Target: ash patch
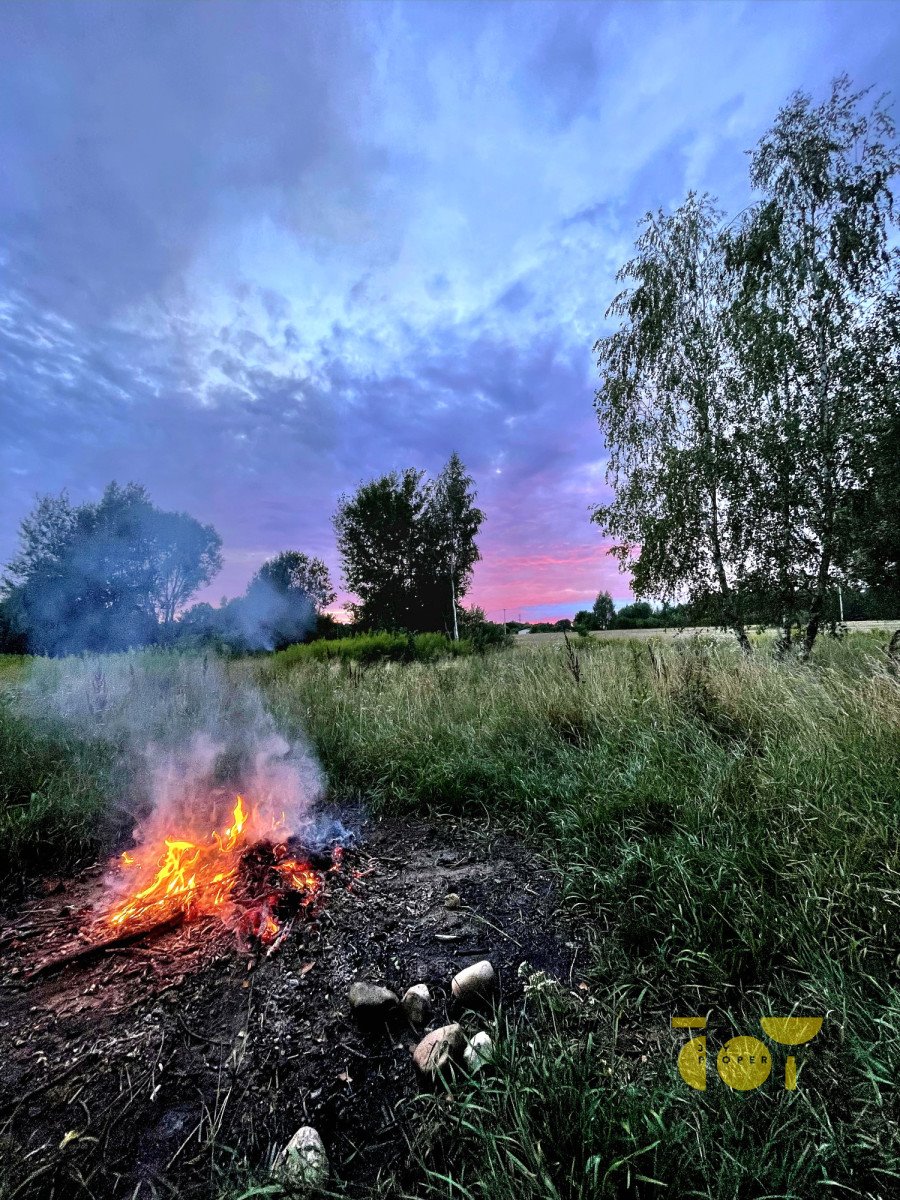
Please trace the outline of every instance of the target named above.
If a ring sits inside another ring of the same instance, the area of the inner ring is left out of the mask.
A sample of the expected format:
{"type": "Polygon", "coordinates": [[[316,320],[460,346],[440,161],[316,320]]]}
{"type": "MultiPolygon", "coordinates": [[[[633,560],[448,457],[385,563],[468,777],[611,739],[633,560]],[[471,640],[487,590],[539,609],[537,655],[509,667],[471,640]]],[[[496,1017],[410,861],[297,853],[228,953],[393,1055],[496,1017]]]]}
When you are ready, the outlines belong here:
{"type": "Polygon", "coordinates": [[[570,935],[558,925],[551,870],[523,846],[506,837],[475,839],[467,829],[390,819],[367,824],[340,871],[328,878],[316,910],[297,922],[275,956],[247,957],[219,922],[200,921],[28,982],[28,970],[77,942],[77,929],[87,921],[101,868],[16,909],[0,923],[3,982],[0,992],[0,1151],[18,1196],[145,1196],[167,1192],[190,1198],[214,1194],[231,1164],[244,1162],[261,1172],[300,1124],[313,1124],[322,1134],[335,1176],[351,1195],[362,1195],[380,1169],[402,1169],[414,1133],[405,1101],[419,1090],[410,1053],[420,1036],[399,1014],[386,1024],[363,1029],[350,1014],[346,993],[354,979],[370,979],[401,993],[413,983],[428,983],[435,1004],[430,1029],[456,1017],[449,981],[462,967],[488,957],[499,972],[501,1002],[510,1014],[520,997],[517,969],[523,960],[565,981],[571,977],[576,952],[570,935]],[[444,905],[450,892],[461,897],[458,909],[444,905]]]}

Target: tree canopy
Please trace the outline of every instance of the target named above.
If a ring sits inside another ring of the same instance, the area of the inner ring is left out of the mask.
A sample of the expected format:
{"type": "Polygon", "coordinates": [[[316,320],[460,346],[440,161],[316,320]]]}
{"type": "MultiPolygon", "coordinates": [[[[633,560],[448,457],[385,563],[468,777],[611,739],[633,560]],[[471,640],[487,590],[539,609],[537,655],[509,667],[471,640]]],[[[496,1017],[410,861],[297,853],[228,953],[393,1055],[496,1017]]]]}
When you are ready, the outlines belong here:
{"type": "Polygon", "coordinates": [[[597,629],[605,629],[610,627],[615,617],[615,607],[611,594],[607,591],[600,591],[593,605],[591,612],[597,629]]]}
{"type": "Polygon", "coordinates": [[[315,628],[317,617],[326,606],[334,601],[335,595],[327,568],[323,561],[298,551],[285,551],[265,562],[250,582],[244,596],[233,603],[240,606],[238,615],[245,632],[245,638],[254,649],[261,647],[279,649],[303,640],[315,628]]]}
{"type": "Polygon", "coordinates": [[[361,601],[353,608],[357,620],[364,629],[453,630],[456,608],[470,586],[472,569],[479,556],[475,539],[484,515],[475,505],[473,482],[454,453],[436,480],[430,482],[423,471],[412,469],[390,473],[361,485],[352,496],[341,496],[334,522],[346,586],[361,601]]]}
{"type": "Polygon", "coordinates": [[[248,588],[264,584],[284,595],[303,594],[308,597],[317,611],[321,611],[334,602],[336,596],[327,567],[322,560],[294,550],[282,552],[263,563],[248,588]]]}
{"type": "Polygon", "coordinates": [[[51,654],[77,653],[88,650],[117,650],[152,642],[173,625],[178,608],[214,576],[221,566],[221,540],[214,529],[183,513],[163,511],[153,506],[145,489],[134,482],[122,487],[112,482],[97,503],[73,506],[65,494],[41,497],[21,525],[19,551],[8,566],[4,582],[6,614],[25,637],[30,651],[51,654]]]}
{"type": "Polygon", "coordinates": [[[310,635],[329,625],[329,619],[321,611],[336,598],[326,565],[320,559],[289,549],[264,562],[250,581],[243,595],[222,602],[217,608],[202,602],[186,611],[179,622],[178,634],[182,643],[212,646],[223,652],[240,653],[282,649],[289,645],[306,640],[310,635]]]}

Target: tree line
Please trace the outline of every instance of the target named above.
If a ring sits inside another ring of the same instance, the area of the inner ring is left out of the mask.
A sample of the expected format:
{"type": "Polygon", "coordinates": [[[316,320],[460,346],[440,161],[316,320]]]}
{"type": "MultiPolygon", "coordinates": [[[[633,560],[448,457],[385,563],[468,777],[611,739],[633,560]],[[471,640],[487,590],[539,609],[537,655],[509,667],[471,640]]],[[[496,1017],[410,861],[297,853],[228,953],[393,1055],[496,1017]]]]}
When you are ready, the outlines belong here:
{"type": "Polygon", "coordinates": [[[801,92],[790,98],[749,156],[753,204],[729,221],[711,196],[691,193],[673,213],[649,213],[641,224],[634,255],[618,274],[624,286],[607,311],[618,327],[594,345],[601,381],[594,404],[609,453],[607,478],[614,499],[594,509],[594,521],[617,541],[613,552],[632,574],[635,595],[681,603],[690,614],[731,628],[746,651],[748,623],[776,624],[779,655],[796,647],[808,657],[839,585],[890,606],[900,598],[900,400],[897,387],[900,352],[900,262],[893,188],[900,164],[895,126],[884,104],[841,77],[820,105],[801,92]]]}
{"type": "MultiPolygon", "coordinates": [[[[66,494],[41,497],[19,528],[19,550],[5,569],[0,602],[0,651],[52,655],[119,650],[148,645],[208,646],[238,652],[281,648],[312,636],[333,636],[345,629],[326,611],[337,597],[325,562],[297,550],[286,550],[263,563],[241,596],[214,605],[187,602],[214,579],[222,565],[221,539],[215,529],[184,513],[159,510],[141,485],[110,483],[98,502],[74,506],[66,494]]],[[[476,507],[473,481],[455,452],[434,480],[418,469],[388,473],[341,497],[333,519],[346,587],[360,598],[349,607],[354,629],[477,635],[484,640],[487,624],[479,610],[461,609],[479,554],[476,539],[484,514],[476,507]]]]}

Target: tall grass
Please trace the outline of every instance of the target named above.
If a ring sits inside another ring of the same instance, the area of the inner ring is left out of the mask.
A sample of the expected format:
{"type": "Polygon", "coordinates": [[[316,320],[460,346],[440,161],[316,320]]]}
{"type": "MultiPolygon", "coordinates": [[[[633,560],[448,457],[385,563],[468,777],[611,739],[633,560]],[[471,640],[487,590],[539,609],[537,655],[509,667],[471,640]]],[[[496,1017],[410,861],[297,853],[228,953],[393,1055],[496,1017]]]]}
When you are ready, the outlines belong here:
{"type": "Polygon", "coordinates": [[[451,662],[438,669],[387,668],[355,677],[316,666],[273,674],[268,695],[281,721],[309,728],[335,788],[362,792],[385,811],[450,811],[523,829],[556,860],[569,913],[591,945],[585,977],[607,1020],[587,1019],[578,1000],[560,998],[567,1019],[550,1021],[537,1003],[535,1035],[511,1037],[495,1075],[456,1090],[423,1125],[435,1138],[420,1150],[428,1182],[418,1195],[537,1198],[667,1194],[732,1200],[736,1197],[900,1194],[900,1160],[893,1134],[900,1052],[897,952],[900,941],[900,691],[871,638],[823,644],[816,668],[740,657],[724,642],[585,644],[574,665],[561,649],[451,662]],[[668,1030],[672,1014],[710,1014],[711,1047],[738,1033],[762,1037],[758,1018],[796,1011],[826,1016],[823,1032],[805,1055],[801,1090],[788,1094],[776,1078],[784,1057],[776,1051],[773,1078],[757,1093],[732,1093],[712,1072],[707,1093],[691,1092],[674,1072],[679,1042],[668,1030]]]}
{"type": "Polygon", "coordinates": [[[28,869],[62,870],[92,856],[112,833],[110,801],[115,791],[118,764],[111,748],[87,743],[76,737],[36,730],[30,721],[11,711],[8,701],[0,697],[0,885],[11,883],[28,869]]]}
{"type": "Polygon", "coordinates": [[[269,661],[276,670],[300,662],[312,660],[321,662],[340,661],[369,665],[373,663],[392,661],[399,662],[433,662],[440,658],[471,654],[473,644],[466,639],[454,641],[439,633],[404,634],[400,633],[380,632],[294,644],[274,655],[269,661]]]}
{"type": "MultiPolygon", "coordinates": [[[[853,635],[847,642],[820,640],[813,667],[774,663],[764,651],[746,660],[722,640],[575,643],[576,662],[558,646],[488,656],[356,667],[287,655],[228,666],[235,688],[258,680],[281,727],[311,736],[337,796],[361,795],[381,812],[457,813],[481,825],[518,829],[556,862],[565,913],[588,948],[578,957],[575,985],[531,978],[525,1019],[500,1025],[497,1068],[454,1084],[446,1095],[418,1098],[417,1173],[376,1185],[381,1195],[519,1200],[582,1200],[587,1197],[664,1196],[717,1200],[900,1195],[896,1081],[900,1074],[900,881],[900,687],[875,637],[853,635]],[[733,1092],[715,1074],[715,1050],[734,1033],[761,1036],[759,1017],[796,1012],[825,1016],[820,1037],[799,1051],[800,1088],[783,1090],[784,1048],[775,1049],[773,1074],[757,1092],[733,1092]],[[708,1015],[711,1056],[707,1091],[691,1091],[674,1070],[682,1037],[669,1029],[674,1014],[708,1015]]],[[[30,809],[29,790],[60,799],[80,778],[91,797],[107,787],[98,751],[41,739],[8,709],[0,722],[0,751],[17,781],[2,812],[29,821],[32,840],[54,833],[57,809],[30,809]]]]}

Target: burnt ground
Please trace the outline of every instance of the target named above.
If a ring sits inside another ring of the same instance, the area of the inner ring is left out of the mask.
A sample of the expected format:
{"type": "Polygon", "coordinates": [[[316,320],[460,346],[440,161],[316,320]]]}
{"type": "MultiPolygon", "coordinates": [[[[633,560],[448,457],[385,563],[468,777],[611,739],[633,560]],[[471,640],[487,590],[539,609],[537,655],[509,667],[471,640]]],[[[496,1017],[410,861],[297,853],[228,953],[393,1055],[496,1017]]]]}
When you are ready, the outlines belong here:
{"type": "MultiPolygon", "coordinates": [[[[473,828],[386,819],[362,824],[359,844],[345,854],[341,871],[328,876],[317,910],[302,917],[274,955],[248,954],[218,921],[201,920],[29,980],[33,968],[79,944],[79,930],[89,928],[101,895],[102,865],[68,882],[49,881],[0,920],[0,1191],[19,1197],[214,1196],[232,1163],[246,1161],[259,1173],[301,1124],[319,1129],[332,1163],[332,1186],[361,1196],[380,1170],[403,1170],[413,1132],[409,1100],[420,1088],[409,1053],[421,1035],[400,1016],[369,1029],[359,1027],[347,1004],[348,985],[362,977],[402,992],[413,983],[427,982],[435,1002],[429,1030],[458,1017],[449,982],[460,968],[487,957],[499,972],[499,1001],[511,1015],[522,995],[516,968],[524,961],[568,982],[575,970],[576,944],[557,921],[551,872],[537,857],[510,838],[471,834],[473,828]],[[463,907],[450,912],[443,902],[449,892],[459,893],[463,907]]],[[[471,1014],[463,1023],[470,1034],[482,1026],[471,1014]]]]}

